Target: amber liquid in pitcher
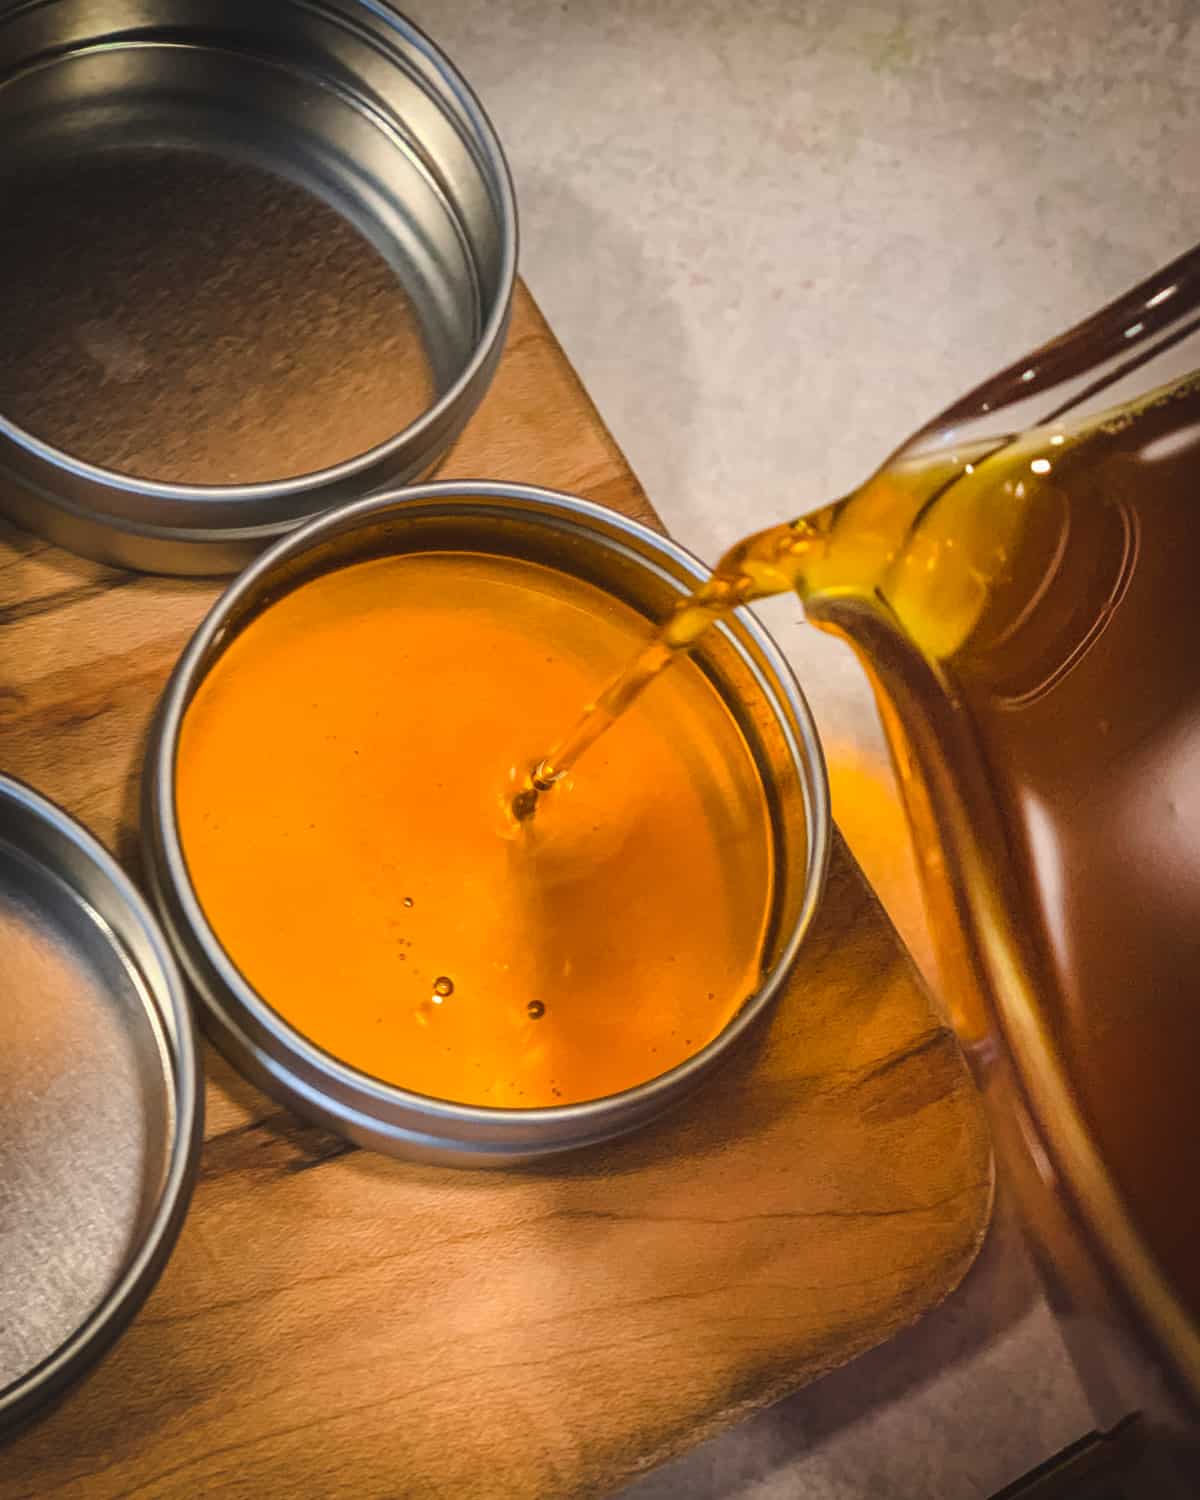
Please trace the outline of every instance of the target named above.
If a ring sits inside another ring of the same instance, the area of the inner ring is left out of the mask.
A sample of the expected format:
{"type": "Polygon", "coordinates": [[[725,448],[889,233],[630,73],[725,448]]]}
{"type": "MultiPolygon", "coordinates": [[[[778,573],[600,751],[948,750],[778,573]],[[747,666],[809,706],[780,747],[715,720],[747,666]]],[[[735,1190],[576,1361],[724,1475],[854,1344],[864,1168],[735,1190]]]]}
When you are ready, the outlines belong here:
{"type": "MultiPolygon", "coordinates": [[[[1049,1025],[1070,1085],[1131,1212],[1179,1292],[1200,1312],[1200,575],[1196,488],[1200,482],[1200,383],[1194,377],[1072,430],[1040,429],[1023,438],[896,463],[847,498],[793,524],[771,528],[733,547],[704,586],[535,767],[517,813],[536,818],[556,794],[551,788],[677,654],[734,604],[795,588],[817,623],[829,602],[859,602],[886,631],[896,660],[918,662],[966,735],[943,747],[982,845],[974,852],[1008,893],[1031,981],[1023,1002],[1049,1025]]],[[[911,807],[920,809],[919,787],[901,786],[911,807]]],[[[900,754],[901,779],[915,774],[900,754]]]]}

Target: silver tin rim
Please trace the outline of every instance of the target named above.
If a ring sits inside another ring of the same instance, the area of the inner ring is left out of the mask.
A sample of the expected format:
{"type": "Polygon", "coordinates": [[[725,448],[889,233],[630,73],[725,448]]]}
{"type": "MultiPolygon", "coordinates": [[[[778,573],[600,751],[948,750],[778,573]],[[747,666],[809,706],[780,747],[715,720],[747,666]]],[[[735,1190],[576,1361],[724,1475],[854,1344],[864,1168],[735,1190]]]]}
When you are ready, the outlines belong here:
{"type": "MultiPolygon", "coordinates": [[[[311,473],[278,480],[231,486],[165,483],[144,480],[76,458],[0,415],[0,511],[65,548],[114,565],[167,574],[212,576],[235,571],[270,543],[325,509],[388,484],[406,483],[432,471],[461,432],[488,390],[505,343],[516,282],[519,237],[516,201],[509,166],[494,127],[473,89],[447,56],[421,29],[383,0],[289,0],[292,4],[389,52],[392,64],[418,83],[478,167],[495,215],[500,251],[495,288],[468,361],[435,403],[397,434],[362,453],[311,473]],[[221,508],[227,517],[201,525],[197,514],[221,508]]],[[[373,118],[383,115],[383,104],[364,84],[354,103],[373,118]]],[[[0,0],[0,26],[31,8],[19,0],[0,0]]],[[[387,121],[394,136],[408,140],[410,133],[399,119],[387,121]]],[[[333,86],[345,96],[349,90],[343,73],[333,86]]],[[[93,46],[120,39],[115,36],[94,38],[93,46]]]]}
{"type": "MultiPolygon", "coordinates": [[[[0,774],[0,814],[6,807],[36,821],[73,864],[87,869],[89,892],[69,881],[89,909],[100,887],[127,926],[124,934],[105,923],[126,960],[134,964],[154,1005],[170,1055],[170,1093],[173,1105],[173,1127],[165,1172],[155,1209],[121,1274],[87,1318],[54,1353],[0,1393],[0,1434],[27,1421],[83,1374],[120,1336],[157,1282],[175,1244],[190,1201],[203,1132],[204,1106],[201,1065],[191,1010],[180,971],[149,906],[114,859],[92,835],[48,799],[14,778],[0,774]],[[139,962],[129,948],[129,937],[147,949],[151,963],[139,962]]],[[[61,867],[54,873],[67,880],[61,867]]]]}
{"type": "Polygon", "coordinates": [[[282,540],[247,568],[219,598],[189,643],[164,691],[149,742],[143,785],[142,830],[148,880],[165,928],[201,1001],[208,1030],[238,1068],[284,1103],[363,1146],[392,1154],[468,1164],[510,1164],[596,1143],[632,1131],[692,1092],[759,1022],[783,986],[817,909],[829,858],[832,830],[826,769],[812,714],[785,658],[749,610],[738,610],[736,619],[764,666],[744,658],[775,708],[803,792],[807,848],[803,900],[791,931],[759,989],[714,1041],[677,1067],[630,1090],[581,1104],[522,1110],[470,1106],[429,1098],[370,1078],[325,1053],[282,1020],[239,974],[208,924],[189,879],[175,815],[174,780],[176,752],[184,712],[232,618],[280,567],[331,537],[386,516],[416,516],[425,507],[489,506],[497,516],[520,507],[552,526],[604,532],[616,549],[673,582],[705,579],[710,571],[680,545],[604,507],[549,490],[519,484],[477,482],[424,484],[341,507],[282,540]]]}

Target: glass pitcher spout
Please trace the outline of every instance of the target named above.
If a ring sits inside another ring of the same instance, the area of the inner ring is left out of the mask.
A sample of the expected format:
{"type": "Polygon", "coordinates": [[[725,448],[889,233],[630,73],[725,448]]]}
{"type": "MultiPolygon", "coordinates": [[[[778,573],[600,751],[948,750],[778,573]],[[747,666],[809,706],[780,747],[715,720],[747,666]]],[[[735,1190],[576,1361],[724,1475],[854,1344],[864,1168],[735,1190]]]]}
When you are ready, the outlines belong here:
{"type": "Polygon", "coordinates": [[[1114,1401],[1150,1406],[1139,1371],[1195,1403],[1200,1391],[1200,427],[1200,249],[968,395],[911,439],[859,491],[799,524],[811,541],[799,584],[809,621],[850,641],[875,688],[912,828],[950,1013],[989,1100],[1001,1152],[1016,1163],[1034,1232],[1064,1276],[1081,1313],[1131,1330],[1128,1380],[1107,1348],[1099,1363],[1114,1401]]]}

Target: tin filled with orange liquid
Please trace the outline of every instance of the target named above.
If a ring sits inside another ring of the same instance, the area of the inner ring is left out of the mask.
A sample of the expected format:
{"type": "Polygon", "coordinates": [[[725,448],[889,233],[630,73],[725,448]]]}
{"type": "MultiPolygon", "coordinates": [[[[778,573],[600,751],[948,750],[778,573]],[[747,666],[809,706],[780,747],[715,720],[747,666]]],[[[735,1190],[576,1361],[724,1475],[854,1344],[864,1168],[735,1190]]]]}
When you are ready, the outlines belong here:
{"type": "Polygon", "coordinates": [[[734,617],[653,691],[528,825],[512,816],[513,796],[548,738],[615,672],[705,571],[673,544],[610,512],[543,491],[497,485],[430,485],[342,508],[277,545],[230,587],[192,641],[164,696],[149,752],[144,825],[151,878],[218,1045],[280,1099],[363,1144],[394,1152],[481,1161],[521,1159],[621,1134],[670,1106],[718,1064],[777,994],[816,904],[829,841],[828,794],[812,721],[783,661],[749,615],[734,617]]]}

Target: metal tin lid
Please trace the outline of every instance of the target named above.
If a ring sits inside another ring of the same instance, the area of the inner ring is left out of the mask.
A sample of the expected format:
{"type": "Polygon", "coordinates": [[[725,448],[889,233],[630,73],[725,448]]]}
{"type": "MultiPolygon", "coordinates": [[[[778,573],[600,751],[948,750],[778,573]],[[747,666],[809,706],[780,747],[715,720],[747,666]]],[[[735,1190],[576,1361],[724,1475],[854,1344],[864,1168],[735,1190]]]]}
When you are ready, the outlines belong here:
{"type": "Polygon", "coordinates": [[[175,775],[178,738],[189,702],[220,653],[259,610],[304,579],[369,558],[406,552],[490,552],[541,564],[596,585],[653,621],[708,574],[702,564],[669,540],[606,508],[536,487],[485,481],[457,481],[416,486],[339,508],[279,542],[239,576],[212,608],[176,665],[153,724],[142,783],[141,829],[146,882],[203,1012],[208,1033],[242,1074],[288,1107],[367,1148],[405,1157],[475,1166],[507,1166],[605,1141],[640,1127],[677,1103],[713,1073],[766,1013],[781,990],[814,915],[823,886],[831,836],[827,776],[811,712],[783,657],[748,611],[740,611],[709,635],[696,653],[762,769],[775,835],[776,900],[761,984],[717,1037],[669,1070],[635,1087],[584,1102],[524,1109],[455,1103],[406,1090],[345,1064],[292,1026],[246,980],[213,931],[191,880],[177,817],[175,775]]]}
{"type": "Polygon", "coordinates": [[[145,0],[137,5],[0,4],[0,512],[62,546],[108,563],[157,572],[210,575],[238,570],[269,542],[332,505],[427,473],[454,443],[489,386],[502,352],[516,279],[517,214],[501,144],[465,80],[434,44],[390,5],[366,1],[145,0]]]}
{"type": "Polygon", "coordinates": [[[21,1421],[78,1376],[119,1334],[154,1284],[174,1242],[187,1206],[201,1134],[202,1094],[197,1047],[182,981],[156,924],[135,888],[96,840],[49,802],[16,781],[0,778],[0,1430],[21,1421]]]}

